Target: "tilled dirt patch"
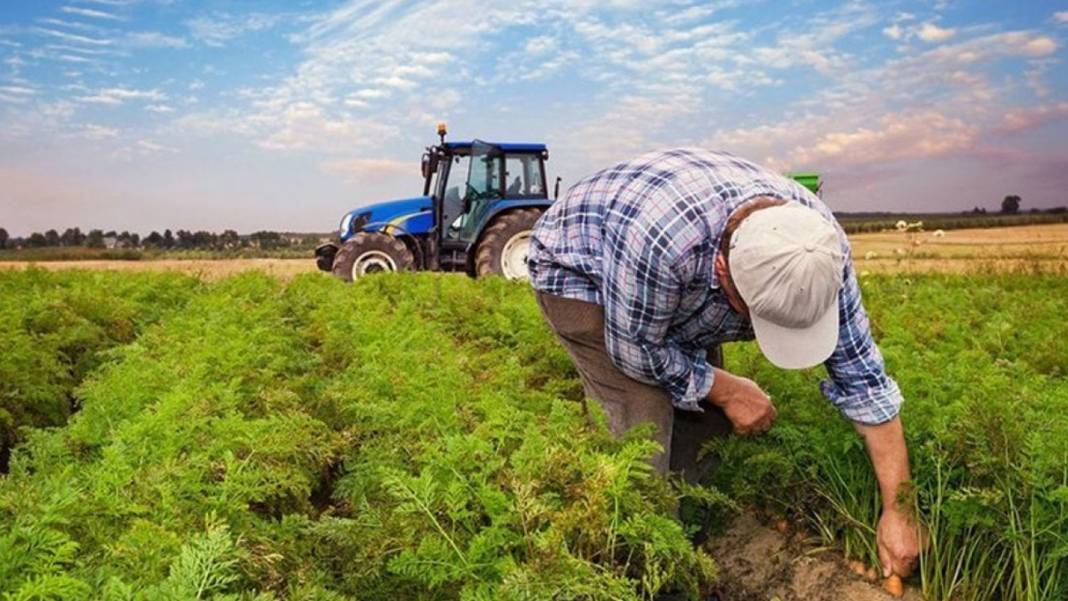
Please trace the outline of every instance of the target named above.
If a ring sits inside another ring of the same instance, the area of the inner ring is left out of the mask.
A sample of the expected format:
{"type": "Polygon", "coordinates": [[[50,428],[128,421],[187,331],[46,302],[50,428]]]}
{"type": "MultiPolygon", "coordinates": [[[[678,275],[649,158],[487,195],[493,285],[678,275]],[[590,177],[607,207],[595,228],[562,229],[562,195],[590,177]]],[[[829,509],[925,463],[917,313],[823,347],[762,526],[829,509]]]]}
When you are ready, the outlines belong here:
{"type": "MultiPolygon", "coordinates": [[[[727,532],[712,539],[707,546],[720,567],[720,585],[723,601],[770,601],[776,599],[783,601],[888,601],[894,599],[876,584],[872,584],[850,571],[844,560],[830,553],[807,554],[804,544],[761,524],[751,515],[745,514],[737,517],[727,532]]],[[[907,588],[903,600],[908,601],[923,601],[922,597],[915,589],[907,588]]]]}

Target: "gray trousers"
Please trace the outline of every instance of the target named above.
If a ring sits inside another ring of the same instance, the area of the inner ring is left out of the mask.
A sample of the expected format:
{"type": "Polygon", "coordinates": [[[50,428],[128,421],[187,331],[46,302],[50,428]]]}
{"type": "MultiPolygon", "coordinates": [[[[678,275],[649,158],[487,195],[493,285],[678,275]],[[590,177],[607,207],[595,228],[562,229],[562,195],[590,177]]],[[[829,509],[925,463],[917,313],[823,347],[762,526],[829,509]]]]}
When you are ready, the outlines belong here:
{"type": "MultiPolygon", "coordinates": [[[[604,309],[598,304],[536,292],[537,301],[544,316],[571,356],[581,377],[586,396],[597,401],[603,409],[612,432],[618,435],[641,423],[652,423],[656,428],[655,438],[666,451],[653,458],[653,466],[660,474],[670,470],[682,473],[686,480],[692,483],[699,481],[713,466],[715,459],[711,457],[696,461],[701,444],[713,437],[727,435],[732,429],[722,410],[702,400],[703,412],[674,410],[669,394],[663,388],[630,378],[616,367],[607,353],[604,338],[604,309]]],[[[709,363],[722,368],[722,355],[718,346],[708,352],[709,363]]]]}

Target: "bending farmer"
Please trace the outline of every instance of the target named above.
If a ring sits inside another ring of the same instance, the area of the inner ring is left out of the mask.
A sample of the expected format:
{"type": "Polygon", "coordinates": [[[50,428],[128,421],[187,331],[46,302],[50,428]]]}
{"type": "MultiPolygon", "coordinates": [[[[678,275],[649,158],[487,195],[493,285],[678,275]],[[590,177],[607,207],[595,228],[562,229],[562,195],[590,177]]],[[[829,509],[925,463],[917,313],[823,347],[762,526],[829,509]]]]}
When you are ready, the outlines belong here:
{"type": "Polygon", "coordinates": [[[753,382],[713,366],[708,350],[726,342],[755,338],[769,362],[789,370],[824,364],[830,378],[821,384],[823,394],[853,423],[866,442],[884,502],[876,539],[885,574],[909,575],[919,550],[916,524],[897,502],[900,487],[910,478],[906,446],[898,413],[903,399],[895,382],[886,374],[881,354],[874,343],[851,263],[848,240],[823,202],[796,182],[726,152],[679,149],[645,155],[591,175],[578,183],[546,212],[534,230],[528,262],[541,311],[573,358],[588,396],[600,403],[616,435],[640,423],[651,422],[665,451],[653,461],[658,470],[678,469],[692,476],[697,448],[707,437],[731,429],[740,436],[760,434],[771,427],[777,413],[769,397],[753,382]]]}

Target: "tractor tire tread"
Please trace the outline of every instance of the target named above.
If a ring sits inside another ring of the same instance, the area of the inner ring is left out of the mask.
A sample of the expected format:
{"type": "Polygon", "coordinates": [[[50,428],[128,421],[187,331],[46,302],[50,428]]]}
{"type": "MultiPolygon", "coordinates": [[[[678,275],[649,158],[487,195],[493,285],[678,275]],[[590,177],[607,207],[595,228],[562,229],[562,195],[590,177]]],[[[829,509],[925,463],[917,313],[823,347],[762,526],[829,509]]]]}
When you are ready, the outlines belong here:
{"type": "Polygon", "coordinates": [[[398,238],[379,232],[362,232],[356,234],[345,243],[337,252],[332,269],[333,275],[345,281],[352,282],[352,267],[358,257],[368,251],[376,250],[389,255],[397,267],[397,271],[413,271],[415,264],[414,256],[406,244],[398,238]]]}
{"type": "Polygon", "coordinates": [[[491,275],[503,275],[500,266],[500,253],[508,238],[519,231],[508,231],[524,227],[531,228],[541,215],[543,211],[535,208],[524,208],[507,212],[495,218],[493,222],[486,228],[476,252],[475,265],[475,276],[480,277],[491,275]]]}

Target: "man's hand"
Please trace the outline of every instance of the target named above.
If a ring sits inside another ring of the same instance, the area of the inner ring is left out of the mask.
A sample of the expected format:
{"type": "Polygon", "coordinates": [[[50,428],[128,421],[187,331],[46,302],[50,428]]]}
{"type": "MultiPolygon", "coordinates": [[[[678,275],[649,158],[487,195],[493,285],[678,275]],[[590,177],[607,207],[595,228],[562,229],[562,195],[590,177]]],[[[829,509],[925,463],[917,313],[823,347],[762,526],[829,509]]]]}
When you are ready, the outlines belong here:
{"type": "Polygon", "coordinates": [[[777,412],[768,396],[751,380],[731,374],[721,369],[715,368],[715,376],[712,389],[709,394],[709,401],[722,409],[734,428],[735,433],[742,436],[748,436],[760,434],[768,430],[774,422],[777,412]]]}
{"type": "Polygon", "coordinates": [[[906,514],[896,509],[884,509],[878,524],[877,533],[877,545],[883,576],[888,577],[895,574],[903,578],[908,577],[913,569],[920,550],[921,533],[920,528],[913,519],[906,514]]]}
{"type": "Polygon", "coordinates": [[[895,575],[905,578],[910,574],[918,556],[924,535],[914,519],[907,500],[900,499],[910,478],[908,458],[900,416],[885,423],[877,425],[856,424],[856,428],[864,438],[879,485],[883,508],[877,530],[877,548],[884,577],[895,575]]]}

